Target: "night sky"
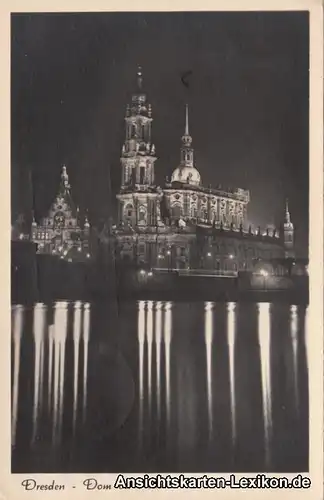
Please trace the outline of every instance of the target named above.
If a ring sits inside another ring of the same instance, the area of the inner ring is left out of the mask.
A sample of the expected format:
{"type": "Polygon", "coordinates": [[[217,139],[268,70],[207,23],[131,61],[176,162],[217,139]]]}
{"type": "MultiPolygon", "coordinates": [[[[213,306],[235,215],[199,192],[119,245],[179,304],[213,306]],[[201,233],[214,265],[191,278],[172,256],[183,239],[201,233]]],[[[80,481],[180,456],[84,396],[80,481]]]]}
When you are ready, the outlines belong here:
{"type": "Polygon", "coordinates": [[[218,184],[249,189],[252,198],[247,211],[249,220],[253,225],[278,224],[284,215],[284,201],[288,196],[300,254],[307,253],[308,232],[308,12],[252,13],[183,13],[166,13],[25,14],[12,16],[11,92],[12,96],[12,218],[34,206],[36,219],[45,215],[58,188],[61,166],[67,164],[74,200],[82,209],[88,208],[91,221],[96,224],[115,212],[115,197],[121,179],[119,159],[124,138],[124,114],[132,92],[136,87],[136,70],[139,63],[143,69],[144,85],[153,109],[153,140],[157,151],[156,173],[159,184],[179,164],[181,139],[184,129],[184,104],[189,103],[190,130],[195,151],[195,161],[205,186],[218,184]],[[181,78],[185,72],[192,72],[185,87],[181,78]]]}

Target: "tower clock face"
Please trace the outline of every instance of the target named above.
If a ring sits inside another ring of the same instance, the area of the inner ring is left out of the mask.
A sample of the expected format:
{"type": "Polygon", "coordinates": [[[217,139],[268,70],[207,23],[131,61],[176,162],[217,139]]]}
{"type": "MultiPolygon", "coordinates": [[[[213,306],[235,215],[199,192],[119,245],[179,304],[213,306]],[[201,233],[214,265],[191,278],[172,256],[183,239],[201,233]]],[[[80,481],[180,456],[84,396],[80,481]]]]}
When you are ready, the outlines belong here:
{"type": "Polygon", "coordinates": [[[57,212],[55,215],[54,219],[54,223],[56,227],[60,228],[64,227],[65,220],[65,216],[64,216],[63,212],[57,212]]]}

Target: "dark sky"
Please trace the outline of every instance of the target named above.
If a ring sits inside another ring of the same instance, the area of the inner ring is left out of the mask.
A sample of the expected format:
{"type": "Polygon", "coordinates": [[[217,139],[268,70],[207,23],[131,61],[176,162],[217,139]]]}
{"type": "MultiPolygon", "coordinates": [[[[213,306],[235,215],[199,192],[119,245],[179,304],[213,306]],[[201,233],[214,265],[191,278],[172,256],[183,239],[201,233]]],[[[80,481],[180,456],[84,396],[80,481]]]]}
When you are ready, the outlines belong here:
{"type": "Polygon", "coordinates": [[[190,132],[193,137],[196,165],[201,174],[204,185],[219,184],[250,189],[251,199],[248,210],[249,221],[254,224],[279,223],[284,213],[284,199],[288,197],[300,249],[304,253],[307,247],[308,215],[308,12],[252,13],[135,13],[27,14],[12,16],[12,207],[13,217],[29,207],[28,171],[32,171],[36,218],[45,214],[57,190],[61,165],[67,163],[75,203],[88,209],[94,223],[110,214],[115,205],[114,196],[120,181],[119,158],[124,137],[124,117],[126,105],[135,86],[137,63],[142,65],[145,85],[153,111],[153,136],[157,154],[156,172],[160,184],[180,162],[180,141],[184,128],[184,106],[188,101],[190,112],[190,132]],[[185,71],[191,71],[188,89],[180,80],[185,71]]]}

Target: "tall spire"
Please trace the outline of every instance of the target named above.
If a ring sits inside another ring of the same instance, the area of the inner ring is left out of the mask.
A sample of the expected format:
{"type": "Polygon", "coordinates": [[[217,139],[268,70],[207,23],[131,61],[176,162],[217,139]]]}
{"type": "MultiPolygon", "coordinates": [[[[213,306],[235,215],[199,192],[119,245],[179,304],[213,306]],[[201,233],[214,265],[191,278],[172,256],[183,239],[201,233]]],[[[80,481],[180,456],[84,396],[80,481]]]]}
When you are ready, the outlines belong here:
{"type": "Polygon", "coordinates": [[[140,65],[138,65],[137,72],[137,85],[139,90],[142,90],[142,85],[143,81],[142,74],[142,69],[140,65]]]}
{"type": "Polygon", "coordinates": [[[69,177],[67,173],[67,169],[65,165],[62,166],[61,181],[61,187],[65,190],[69,190],[70,187],[69,182],[69,177]]]}
{"type": "Polygon", "coordinates": [[[188,110],[188,104],[186,104],[186,118],[185,133],[186,136],[189,136],[189,125],[188,110]]]}
{"type": "Polygon", "coordinates": [[[189,125],[188,108],[188,104],[186,104],[186,108],[185,127],[185,132],[182,138],[182,141],[185,147],[190,147],[192,142],[192,138],[189,134],[189,125]]]}
{"type": "Polygon", "coordinates": [[[286,199],[286,204],[285,221],[288,225],[289,224],[291,223],[290,216],[288,201],[288,199],[286,199]]]}

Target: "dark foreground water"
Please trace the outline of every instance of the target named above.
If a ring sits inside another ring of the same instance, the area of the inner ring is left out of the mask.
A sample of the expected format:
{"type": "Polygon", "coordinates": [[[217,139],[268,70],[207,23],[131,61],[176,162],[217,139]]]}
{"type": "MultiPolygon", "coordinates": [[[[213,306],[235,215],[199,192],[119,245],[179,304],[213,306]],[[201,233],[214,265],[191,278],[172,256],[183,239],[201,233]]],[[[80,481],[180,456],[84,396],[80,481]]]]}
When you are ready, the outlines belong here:
{"type": "Polygon", "coordinates": [[[216,303],[135,302],[114,304],[94,304],[59,302],[50,305],[36,304],[32,309],[13,305],[12,338],[12,472],[155,472],[308,471],[307,309],[302,306],[262,303],[216,303]]]}

